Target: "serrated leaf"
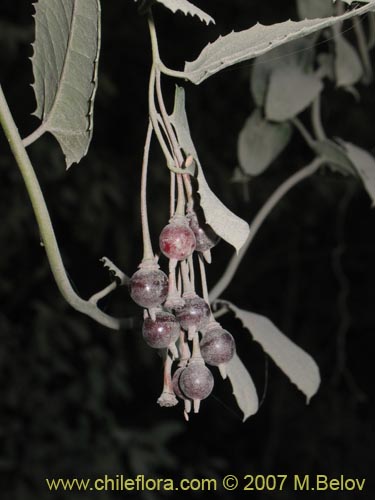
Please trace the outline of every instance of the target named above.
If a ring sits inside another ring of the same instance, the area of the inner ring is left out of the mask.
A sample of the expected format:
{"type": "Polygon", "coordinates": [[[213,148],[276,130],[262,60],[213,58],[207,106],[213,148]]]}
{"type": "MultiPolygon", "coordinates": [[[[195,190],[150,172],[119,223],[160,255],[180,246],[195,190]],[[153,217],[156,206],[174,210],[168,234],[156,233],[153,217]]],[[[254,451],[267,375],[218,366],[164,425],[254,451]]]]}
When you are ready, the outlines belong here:
{"type": "Polygon", "coordinates": [[[248,371],[236,353],[231,361],[226,364],[226,372],[232,386],[233,392],[239,407],[243,413],[243,422],[249,417],[257,412],[259,405],[257,393],[252,379],[248,371]]]}
{"type": "Polygon", "coordinates": [[[329,17],[334,15],[334,8],[332,0],[297,0],[297,8],[300,19],[306,19],[322,18],[329,17]]]}
{"type": "Polygon", "coordinates": [[[200,203],[204,213],[206,221],[220,237],[232,245],[238,252],[245,242],[249,233],[249,227],[247,223],[232,212],[223,204],[211,190],[206,180],[194,145],[191,136],[187,117],[185,109],[185,94],[183,88],[176,86],[175,103],[173,113],[170,118],[177,135],[179,143],[187,155],[191,154],[196,162],[197,166],[197,179],[199,187],[198,192],[200,196],[200,203]]]}
{"type": "Polygon", "coordinates": [[[246,173],[255,176],[260,174],[270,165],[286,146],[291,138],[292,128],[289,123],[271,123],[264,119],[260,110],[256,109],[246,121],[239,135],[237,147],[238,157],[240,165],[246,173]]]}
{"type": "Polygon", "coordinates": [[[348,156],[344,148],[338,144],[331,140],[327,139],[326,140],[316,141],[314,145],[315,151],[327,161],[332,170],[341,172],[343,175],[354,174],[355,170],[353,165],[348,156]]]}
{"type": "Polygon", "coordinates": [[[343,141],[340,141],[344,148],[355,169],[358,173],[372,201],[372,206],[375,206],[375,158],[367,151],[351,143],[343,141]]]}
{"type": "Polygon", "coordinates": [[[180,11],[186,15],[197,16],[200,20],[208,25],[210,23],[215,23],[214,19],[204,11],[197,7],[193,4],[186,0],[156,0],[156,2],[162,4],[167,8],[174,13],[180,11]]]}
{"type": "Polygon", "coordinates": [[[184,77],[198,85],[214,74],[230,66],[259,56],[275,48],[293,40],[300,38],[355,16],[364,14],[375,9],[375,0],[371,0],[368,4],[341,15],[322,19],[305,20],[297,22],[289,21],[268,26],[258,24],[249,29],[239,32],[233,32],[223,37],[219,37],[216,41],[206,46],[195,61],[185,62],[184,77]]]}
{"type": "Polygon", "coordinates": [[[286,65],[295,65],[300,67],[307,72],[311,71],[314,58],[314,46],[317,38],[315,37],[308,37],[287,43],[268,52],[262,56],[257,57],[252,70],[251,79],[251,90],[256,104],[260,107],[264,105],[268,88],[271,73],[277,68],[286,65]]]}
{"type": "Polygon", "coordinates": [[[265,114],[268,119],[279,122],[287,120],[296,116],[310,105],[323,89],[323,84],[319,75],[312,73],[306,73],[298,66],[294,65],[290,66],[285,65],[277,68],[271,74],[265,105],[265,114]]]}
{"type": "Polygon", "coordinates": [[[264,350],[297,387],[305,394],[308,403],[313,395],[317,392],[320,384],[320,378],[319,369],[312,357],[289,339],[266,317],[243,310],[226,301],[219,301],[225,304],[234,312],[236,316],[250,332],[254,339],[261,345],[264,350]]]}
{"type": "Polygon", "coordinates": [[[32,60],[35,81],[33,86],[37,103],[35,115],[42,119],[42,127],[56,137],[65,155],[67,168],[74,162],[79,162],[87,152],[93,134],[93,106],[97,83],[97,73],[100,45],[100,0],[39,0],[35,7],[36,35],[32,60]]]}
{"type": "Polygon", "coordinates": [[[355,49],[347,39],[339,33],[336,33],[335,39],[335,61],[334,63],[336,79],[336,83],[338,87],[355,85],[360,80],[363,74],[363,69],[361,61],[355,49]]]}

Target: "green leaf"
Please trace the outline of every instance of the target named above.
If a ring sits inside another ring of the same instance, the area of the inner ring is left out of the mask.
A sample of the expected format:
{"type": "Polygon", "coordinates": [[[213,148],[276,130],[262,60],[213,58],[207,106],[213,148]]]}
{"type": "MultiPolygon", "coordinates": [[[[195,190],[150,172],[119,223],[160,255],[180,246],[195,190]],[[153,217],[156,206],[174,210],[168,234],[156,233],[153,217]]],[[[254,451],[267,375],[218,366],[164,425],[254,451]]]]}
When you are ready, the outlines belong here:
{"type": "Polygon", "coordinates": [[[247,223],[232,212],[221,202],[211,190],[207,183],[194,145],[191,136],[187,117],[185,109],[185,94],[183,88],[176,86],[175,103],[171,121],[176,132],[180,145],[184,150],[187,155],[192,154],[197,165],[197,170],[198,192],[200,196],[200,203],[204,213],[206,221],[220,237],[232,245],[238,252],[245,242],[249,234],[249,227],[247,223]]]}
{"type": "Polygon", "coordinates": [[[284,121],[296,116],[310,105],[323,89],[323,84],[320,77],[314,73],[305,73],[299,66],[293,65],[285,65],[277,68],[271,74],[265,106],[265,112],[267,119],[275,121],[284,121]]]}
{"type": "Polygon", "coordinates": [[[308,403],[313,395],[317,392],[320,384],[320,378],[319,369],[312,357],[289,339],[267,318],[239,308],[227,301],[219,301],[225,304],[234,312],[236,316],[250,332],[254,339],[261,345],[264,350],[297,387],[305,394],[308,403]]]}
{"type": "Polygon", "coordinates": [[[275,159],[287,145],[291,137],[292,131],[292,126],[288,123],[271,123],[264,119],[260,110],[256,109],[250,117],[246,121],[239,135],[237,148],[239,163],[243,170],[248,174],[254,176],[261,174],[275,159]]]}
{"type": "Polygon", "coordinates": [[[329,17],[334,15],[334,8],[332,0],[297,0],[297,8],[300,19],[306,19],[322,18],[329,17]]]}
{"type": "Polygon", "coordinates": [[[65,155],[67,168],[74,162],[79,162],[87,152],[93,134],[93,107],[97,84],[97,75],[100,44],[100,0],[39,0],[35,7],[36,36],[32,61],[35,81],[33,85],[37,103],[35,115],[42,119],[42,127],[56,137],[65,155]]]}
{"type": "Polygon", "coordinates": [[[335,68],[336,82],[338,87],[355,85],[360,80],[363,74],[363,69],[361,61],[355,49],[345,38],[341,33],[336,33],[334,38],[335,42],[335,68]]]}
{"type": "Polygon", "coordinates": [[[375,206],[375,158],[367,151],[351,143],[343,141],[340,141],[346,151],[348,156],[359,175],[372,201],[372,205],[375,206]]]}
{"type": "Polygon", "coordinates": [[[214,19],[202,10],[197,7],[193,4],[186,0],[156,0],[156,2],[162,4],[167,8],[174,13],[180,11],[186,15],[197,16],[201,21],[206,23],[207,25],[211,23],[215,23],[214,19]]]}
{"type": "Polygon", "coordinates": [[[254,58],[288,42],[305,36],[355,16],[364,14],[375,9],[375,0],[371,0],[368,4],[341,15],[323,19],[305,20],[297,22],[289,21],[268,26],[258,24],[247,30],[239,32],[233,32],[223,37],[219,37],[216,41],[207,45],[195,61],[185,63],[184,77],[198,85],[214,74],[232,65],[254,58]]]}
{"type": "Polygon", "coordinates": [[[271,73],[280,67],[287,65],[297,65],[307,72],[311,71],[314,58],[314,47],[316,40],[316,36],[303,38],[285,44],[276,48],[257,58],[254,64],[251,76],[251,90],[256,104],[260,107],[264,105],[269,84],[271,73]]]}
{"type": "Polygon", "coordinates": [[[236,353],[231,361],[226,364],[226,372],[232,386],[233,392],[239,407],[244,414],[243,422],[249,417],[257,412],[259,407],[258,397],[254,383],[248,371],[236,353]]]}
{"type": "Polygon", "coordinates": [[[345,150],[341,145],[337,144],[333,140],[325,139],[327,140],[315,141],[314,148],[318,155],[319,155],[325,159],[333,171],[338,171],[345,175],[351,174],[351,175],[355,174],[355,170],[353,165],[348,156],[345,150]]]}

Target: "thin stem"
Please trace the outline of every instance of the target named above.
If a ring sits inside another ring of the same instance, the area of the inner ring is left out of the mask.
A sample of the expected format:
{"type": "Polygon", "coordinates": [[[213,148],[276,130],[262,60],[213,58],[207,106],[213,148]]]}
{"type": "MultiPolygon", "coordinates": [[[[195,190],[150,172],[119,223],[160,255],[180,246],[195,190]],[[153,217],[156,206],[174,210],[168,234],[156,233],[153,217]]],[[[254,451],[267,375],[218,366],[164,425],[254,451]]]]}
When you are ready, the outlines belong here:
{"type": "Polygon", "coordinates": [[[193,293],[194,291],[192,287],[192,286],[189,275],[189,267],[187,261],[185,260],[180,263],[180,268],[182,276],[183,286],[183,293],[186,294],[193,293]]]}
{"type": "Polygon", "coordinates": [[[190,280],[192,287],[192,288],[195,292],[195,275],[193,259],[193,254],[191,254],[188,258],[189,272],[190,280]]]}
{"type": "Polygon", "coordinates": [[[37,129],[28,136],[22,140],[24,147],[27,147],[33,143],[38,139],[47,131],[46,128],[45,123],[42,123],[37,129]]]}
{"type": "Polygon", "coordinates": [[[118,284],[114,281],[102,290],[91,296],[88,301],[96,306],[100,299],[102,299],[108,295],[117,288],[118,284]]]}
{"type": "Polygon", "coordinates": [[[76,294],[71,285],[64,266],[54,232],[52,224],[46,204],[37,178],[34,170],[8,106],[1,85],[0,86],[0,122],[4,131],[26,186],[31,201],[51,270],[61,293],[68,303],[77,310],[91,317],[101,324],[113,329],[120,329],[120,321],[104,313],[93,304],[88,301],[84,300],[76,294]]]}
{"type": "Polygon", "coordinates": [[[198,257],[200,273],[201,278],[202,294],[205,301],[209,307],[210,311],[210,315],[209,322],[214,321],[214,316],[213,318],[212,310],[210,305],[211,303],[209,294],[208,290],[207,279],[205,268],[205,265],[203,257],[200,253],[198,257]]]}
{"type": "Polygon", "coordinates": [[[175,194],[176,178],[175,180],[176,175],[174,172],[170,171],[170,217],[172,217],[174,215],[175,211],[175,194]]]}
{"type": "Polygon", "coordinates": [[[318,140],[325,140],[327,139],[323,126],[321,119],[320,98],[320,93],[315,99],[312,104],[311,111],[311,115],[312,123],[315,135],[318,140]]]}
{"type": "Polygon", "coordinates": [[[154,64],[151,70],[149,85],[148,99],[149,101],[149,112],[151,121],[156,135],[164,155],[167,162],[168,168],[172,169],[174,162],[171,154],[167,146],[160,128],[158,121],[158,114],[155,105],[155,80],[156,74],[154,64]]]}
{"type": "Polygon", "coordinates": [[[359,51],[362,63],[364,73],[362,79],[363,83],[367,85],[372,81],[373,71],[369,51],[366,40],[361,19],[354,18],[353,21],[354,30],[356,35],[358,46],[359,51]]]}
{"type": "Polygon", "coordinates": [[[259,211],[251,223],[249,235],[245,243],[239,252],[232,257],[224,273],[216,284],[209,293],[209,298],[212,304],[221,295],[229,285],[232,279],[257,232],[265,220],[273,209],[286,194],[296,185],[303,180],[316,172],[325,160],[319,157],[314,159],[311,163],[295,173],[283,182],[274,192],[259,211]]]}
{"type": "Polygon", "coordinates": [[[183,182],[181,174],[177,174],[177,193],[178,191],[177,204],[175,214],[180,216],[184,216],[185,214],[185,198],[183,182]]]}
{"type": "Polygon", "coordinates": [[[369,12],[368,15],[369,30],[368,49],[370,50],[374,48],[375,44],[375,13],[373,12],[369,12]]]}
{"type": "Polygon", "coordinates": [[[310,133],[306,128],[302,122],[297,118],[295,118],[291,120],[291,122],[297,129],[301,134],[309,147],[313,150],[315,150],[315,141],[311,134],[310,133]]]}
{"type": "Polygon", "coordinates": [[[149,121],[145,142],[143,160],[142,165],[141,188],[141,221],[142,225],[143,245],[143,260],[153,260],[154,258],[150,234],[148,221],[147,204],[147,174],[149,158],[149,154],[153,129],[151,121],[149,121]]]}

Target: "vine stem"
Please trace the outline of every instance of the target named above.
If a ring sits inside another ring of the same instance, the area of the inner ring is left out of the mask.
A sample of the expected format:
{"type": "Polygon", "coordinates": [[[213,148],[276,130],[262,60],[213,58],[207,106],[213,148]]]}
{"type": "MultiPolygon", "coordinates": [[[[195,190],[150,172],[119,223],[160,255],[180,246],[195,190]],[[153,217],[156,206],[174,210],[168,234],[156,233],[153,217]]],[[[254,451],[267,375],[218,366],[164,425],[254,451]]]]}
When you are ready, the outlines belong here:
{"type": "Polygon", "coordinates": [[[367,42],[363,28],[363,25],[361,19],[353,18],[353,25],[357,40],[358,46],[359,51],[362,62],[363,70],[363,75],[362,80],[365,85],[371,84],[373,73],[372,66],[368,47],[367,42]]]}
{"type": "Polygon", "coordinates": [[[322,123],[321,116],[321,109],[320,105],[321,99],[319,94],[314,100],[312,104],[311,111],[311,118],[314,131],[315,135],[318,140],[322,140],[322,141],[327,139],[322,123]]]}
{"type": "Polygon", "coordinates": [[[323,158],[317,157],[312,162],[295,173],[283,182],[274,192],[262,207],[254,218],[250,226],[250,233],[245,243],[238,253],[233,256],[228,265],[224,273],[209,293],[209,298],[211,303],[221,296],[232,280],[234,275],[256,234],[259,229],[272,210],[279,202],[293,187],[306,178],[314,174],[325,161],[323,158]]]}
{"type": "Polygon", "coordinates": [[[64,266],[56,239],[48,210],[40,186],[30,159],[22,142],[19,132],[9,108],[1,86],[0,84],[0,123],[3,129],[24,181],[30,198],[44,246],[51,269],[59,290],[67,302],[75,309],[89,316],[101,324],[112,329],[120,329],[120,320],[112,317],[103,312],[92,303],[83,299],[75,293],[71,285],[64,266]]]}
{"type": "Polygon", "coordinates": [[[153,260],[154,258],[150,234],[148,221],[147,204],[147,174],[149,158],[149,154],[152,136],[153,127],[151,121],[149,121],[144,148],[144,152],[142,164],[141,187],[141,222],[142,226],[143,246],[143,261],[148,260],[153,260]]]}
{"type": "Polygon", "coordinates": [[[47,131],[46,127],[46,123],[44,122],[35,130],[32,133],[22,140],[24,147],[27,147],[33,143],[43,135],[47,131]]]}

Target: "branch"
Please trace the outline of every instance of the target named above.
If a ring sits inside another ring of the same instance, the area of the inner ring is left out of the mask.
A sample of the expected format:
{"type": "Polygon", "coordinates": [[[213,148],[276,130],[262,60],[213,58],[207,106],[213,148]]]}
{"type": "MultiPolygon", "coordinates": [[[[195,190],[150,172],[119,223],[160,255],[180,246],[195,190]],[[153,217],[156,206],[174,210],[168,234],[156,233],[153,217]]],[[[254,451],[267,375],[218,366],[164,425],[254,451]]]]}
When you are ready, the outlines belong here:
{"type": "Polygon", "coordinates": [[[233,278],[256,233],[272,210],[289,191],[293,187],[306,178],[315,173],[324,162],[324,159],[317,157],[310,164],[296,172],[282,183],[274,192],[259,211],[253,220],[250,226],[250,232],[246,242],[237,254],[233,256],[222,276],[210,292],[209,297],[211,303],[221,296],[221,295],[229,285],[233,278]]]}
{"type": "Polygon", "coordinates": [[[1,86],[0,84],[0,123],[4,131],[26,186],[32,205],[50,266],[58,287],[61,293],[66,300],[72,307],[96,320],[99,323],[109,328],[116,329],[120,329],[120,320],[114,318],[103,312],[94,305],[88,301],[84,300],[76,294],[71,285],[64,266],[58,246],[49,214],[38,180],[17,128],[10,111],[1,86]]]}

